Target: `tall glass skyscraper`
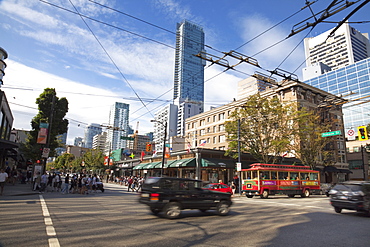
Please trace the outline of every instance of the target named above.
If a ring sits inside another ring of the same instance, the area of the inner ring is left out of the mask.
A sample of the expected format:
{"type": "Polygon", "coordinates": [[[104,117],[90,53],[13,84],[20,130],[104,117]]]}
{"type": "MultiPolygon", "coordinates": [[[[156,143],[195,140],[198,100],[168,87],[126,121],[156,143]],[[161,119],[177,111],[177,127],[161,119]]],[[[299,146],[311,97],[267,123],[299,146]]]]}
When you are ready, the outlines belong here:
{"type": "Polygon", "coordinates": [[[129,104],[117,102],[115,102],[115,103],[111,108],[109,118],[109,124],[112,128],[108,129],[107,141],[109,146],[110,151],[122,148],[126,148],[127,141],[121,137],[126,137],[128,133],[127,132],[129,129],[129,104]]]}
{"type": "Polygon", "coordinates": [[[178,106],[177,133],[178,136],[183,136],[185,132],[185,119],[203,112],[204,110],[204,66],[206,65],[206,61],[194,55],[204,52],[204,45],[205,35],[202,27],[196,24],[186,20],[185,20],[177,24],[176,48],[175,61],[174,86],[174,104],[178,106]]]}
{"type": "Polygon", "coordinates": [[[204,50],[204,32],[202,27],[186,20],[177,24],[176,48],[175,61],[174,86],[174,100],[178,99],[179,103],[182,103],[186,101],[204,103],[204,72],[205,60],[198,57],[194,56],[204,50]]]}
{"type": "Polygon", "coordinates": [[[368,58],[340,69],[335,70],[303,82],[338,96],[341,95],[350,101],[343,106],[344,124],[346,130],[357,127],[370,124],[370,58],[368,58]]]}
{"type": "Polygon", "coordinates": [[[93,123],[89,125],[85,128],[84,146],[84,147],[88,148],[92,148],[93,141],[93,137],[98,134],[101,134],[102,132],[102,128],[100,124],[93,123]]]}

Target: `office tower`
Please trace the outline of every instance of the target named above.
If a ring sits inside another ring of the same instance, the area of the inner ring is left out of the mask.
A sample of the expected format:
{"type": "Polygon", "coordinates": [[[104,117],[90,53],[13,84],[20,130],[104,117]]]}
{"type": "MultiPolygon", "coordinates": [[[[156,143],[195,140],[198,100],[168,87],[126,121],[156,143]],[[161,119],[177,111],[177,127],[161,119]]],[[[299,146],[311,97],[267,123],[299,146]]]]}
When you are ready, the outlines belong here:
{"type": "Polygon", "coordinates": [[[84,146],[83,139],[82,137],[75,137],[74,142],[74,146],[83,147],[84,146]]]}
{"type": "Polygon", "coordinates": [[[193,55],[198,54],[203,51],[204,53],[204,32],[202,27],[196,24],[186,20],[185,20],[177,24],[176,48],[175,59],[174,88],[174,102],[178,107],[179,111],[187,113],[189,109],[184,107],[191,107],[191,115],[185,116],[189,114],[181,114],[177,124],[178,125],[177,134],[182,136],[184,133],[184,123],[186,118],[203,112],[204,110],[204,68],[206,61],[193,55]]]}
{"type": "MultiPolygon", "coordinates": [[[[333,70],[338,69],[370,57],[370,46],[368,34],[362,34],[347,23],[344,23],[330,38],[329,35],[332,30],[326,32],[315,37],[305,39],[304,43],[306,59],[306,66],[308,67],[320,63],[320,62],[328,66],[333,70]]],[[[315,76],[313,75],[305,74],[304,81],[315,76]]]]}
{"type": "Polygon", "coordinates": [[[1,47],[0,48],[0,88],[3,83],[3,79],[2,81],[4,74],[5,76],[5,72],[4,71],[7,65],[6,64],[4,61],[6,58],[7,60],[8,55],[6,51],[1,47]]]}
{"type": "Polygon", "coordinates": [[[107,132],[103,132],[103,133],[95,135],[93,138],[93,142],[92,147],[94,149],[98,149],[102,151],[104,151],[106,146],[107,132]]]}
{"type": "Polygon", "coordinates": [[[349,103],[343,104],[344,124],[346,132],[352,128],[353,128],[357,134],[356,128],[363,125],[368,125],[370,122],[370,114],[369,116],[370,104],[369,100],[370,94],[370,78],[369,74],[370,68],[370,58],[367,58],[351,65],[338,69],[308,80],[303,82],[328,92],[335,95],[340,95],[349,100],[349,103]]]}
{"type": "Polygon", "coordinates": [[[166,143],[168,143],[169,138],[177,135],[177,117],[178,109],[177,105],[171,104],[164,107],[155,114],[154,131],[154,135],[153,142],[155,143],[155,147],[156,151],[161,152],[162,152],[163,148],[163,143],[165,135],[165,127],[167,123],[166,138],[166,143]]]}
{"type": "Polygon", "coordinates": [[[93,123],[89,125],[85,128],[84,146],[86,148],[92,148],[93,138],[95,135],[103,133],[102,132],[102,128],[100,124],[93,123]]]}
{"type": "Polygon", "coordinates": [[[194,56],[204,50],[204,35],[203,28],[198,25],[185,20],[182,22],[177,24],[176,48],[175,63],[174,86],[174,99],[179,98],[180,103],[186,101],[204,102],[204,71],[205,61],[198,57],[194,56]]]}
{"type": "Polygon", "coordinates": [[[110,128],[108,128],[107,133],[108,150],[105,151],[120,149],[121,148],[126,148],[127,140],[122,137],[127,137],[127,132],[129,129],[129,104],[122,103],[118,102],[114,102],[116,103],[111,107],[109,118],[109,124],[110,128]]]}
{"type": "Polygon", "coordinates": [[[261,76],[259,78],[261,79],[258,79],[252,76],[238,82],[237,93],[237,100],[247,97],[266,90],[268,87],[272,87],[274,85],[265,81],[269,80],[271,81],[271,82],[276,84],[276,80],[272,78],[265,77],[261,76]],[[261,80],[264,79],[266,80],[261,80]]]}
{"type": "Polygon", "coordinates": [[[66,148],[65,148],[67,141],[67,131],[66,133],[56,136],[57,140],[62,144],[62,147],[59,147],[55,149],[56,155],[57,156],[59,156],[66,152],[66,148]]]}

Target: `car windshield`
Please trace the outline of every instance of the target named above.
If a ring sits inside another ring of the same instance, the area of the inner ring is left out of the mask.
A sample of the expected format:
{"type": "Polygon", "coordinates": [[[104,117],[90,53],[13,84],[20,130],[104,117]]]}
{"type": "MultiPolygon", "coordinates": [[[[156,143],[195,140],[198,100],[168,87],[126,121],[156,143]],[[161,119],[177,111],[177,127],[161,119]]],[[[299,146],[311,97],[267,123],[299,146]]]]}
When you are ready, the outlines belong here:
{"type": "Polygon", "coordinates": [[[361,185],[353,184],[337,184],[333,189],[340,191],[361,191],[361,185]]]}
{"type": "Polygon", "coordinates": [[[212,188],[213,184],[208,184],[202,187],[208,189],[211,188],[212,188]]]}

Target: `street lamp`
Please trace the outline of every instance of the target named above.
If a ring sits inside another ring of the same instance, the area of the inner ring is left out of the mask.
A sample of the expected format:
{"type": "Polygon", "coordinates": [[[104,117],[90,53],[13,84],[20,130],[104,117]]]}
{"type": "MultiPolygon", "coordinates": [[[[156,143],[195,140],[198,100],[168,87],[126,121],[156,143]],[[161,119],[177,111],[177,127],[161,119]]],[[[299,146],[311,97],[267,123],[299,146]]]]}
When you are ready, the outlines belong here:
{"type": "Polygon", "coordinates": [[[162,160],[161,167],[161,171],[160,175],[161,177],[163,176],[163,172],[165,159],[165,153],[166,149],[165,144],[166,146],[167,130],[167,121],[163,124],[162,122],[155,120],[151,120],[151,122],[155,122],[160,123],[163,127],[164,125],[164,132],[163,145],[162,160]]]}

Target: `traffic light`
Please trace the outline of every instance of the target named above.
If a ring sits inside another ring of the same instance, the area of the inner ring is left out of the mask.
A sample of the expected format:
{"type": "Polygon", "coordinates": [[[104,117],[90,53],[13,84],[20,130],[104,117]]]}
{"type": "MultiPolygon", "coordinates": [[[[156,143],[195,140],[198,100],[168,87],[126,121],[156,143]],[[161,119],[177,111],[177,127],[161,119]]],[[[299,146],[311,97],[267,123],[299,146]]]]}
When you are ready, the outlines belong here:
{"type": "Polygon", "coordinates": [[[358,127],[358,133],[359,139],[360,141],[364,141],[368,140],[368,135],[367,131],[366,126],[362,126],[358,127]]]}
{"type": "Polygon", "coordinates": [[[152,144],[151,143],[147,143],[146,146],[146,151],[148,152],[152,152],[152,144]]]}

